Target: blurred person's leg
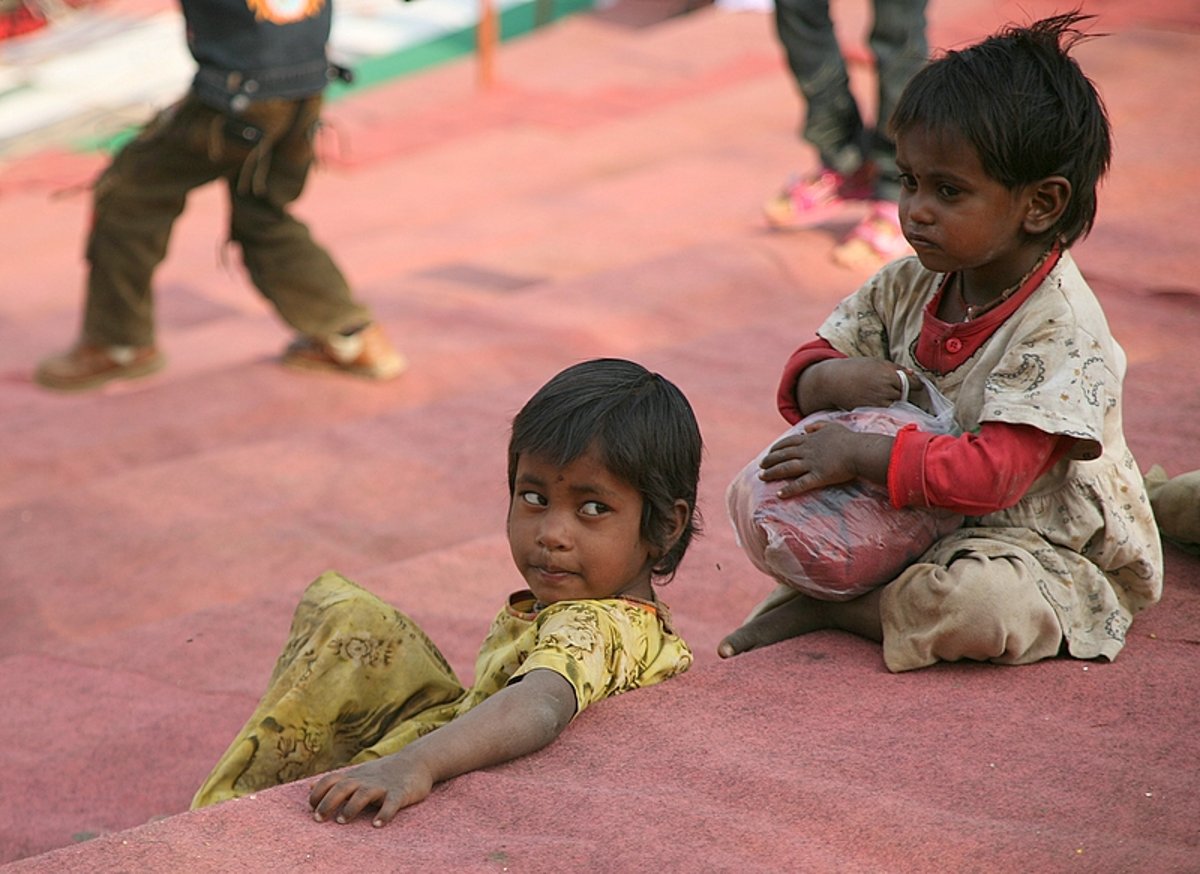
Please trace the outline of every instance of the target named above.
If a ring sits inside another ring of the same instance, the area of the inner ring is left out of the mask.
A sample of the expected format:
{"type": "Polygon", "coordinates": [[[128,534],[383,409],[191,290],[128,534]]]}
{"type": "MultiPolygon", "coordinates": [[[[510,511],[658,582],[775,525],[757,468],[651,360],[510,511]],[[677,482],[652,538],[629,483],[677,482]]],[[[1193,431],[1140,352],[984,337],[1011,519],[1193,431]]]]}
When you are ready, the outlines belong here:
{"type": "Polygon", "coordinates": [[[89,389],[118,378],[130,378],[157,371],[164,362],[155,345],[154,306],[151,280],[155,270],[165,256],[173,224],[183,211],[189,191],[220,176],[224,165],[210,146],[218,114],[190,96],[159,114],[117,155],[95,184],[92,221],[85,252],[89,264],[81,337],[69,351],[49,358],[40,363],[34,379],[48,387],[66,390],[89,389]]]}
{"type": "Polygon", "coordinates": [[[282,319],[302,336],[285,355],[285,362],[303,367],[351,372],[368,378],[387,379],[404,369],[404,362],[387,341],[366,307],[354,299],[345,277],[326,249],[314,240],[307,226],[289,213],[289,207],[302,193],[314,159],[313,141],[320,119],[322,100],[319,95],[300,101],[265,101],[251,105],[241,117],[251,135],[258,130],[263,141],[238,174],[228,178],[231,206],[230,238],[240,246],[243,260],[255,287],[275,306],[282,319]]]}
{"type": "Polygon", "coordinates": [[[777,0],[775,7],[776,30],[794,80],[804,100],[802,136],[816,151],[820,166],[816,173],[789,178],[782,191],[763,206],[767,222],[776,228],[802,228],[820,224],[843,213],[847,201],[864,200],[872,195],[873,170],[866,157],[866,133],[860,111],[850,89],[849,76],[826,0],[777,0]]]}
{"type": "Polygon", "coordinates": [[[901,230],[897,206],[900,193],[899,173],[896,167],[895,144],[888,133],[887,125],[903,90],[913,75],[926,63],[928,52],[925,11],[927,0],[875,0],[873,25],[868,42],[875,59],[879,97],[875,124],[868,134],[867,160],[875,171],[871,210],[834,250],[833,259],[846,266],[871,266],[913,253],[901,230]]]}

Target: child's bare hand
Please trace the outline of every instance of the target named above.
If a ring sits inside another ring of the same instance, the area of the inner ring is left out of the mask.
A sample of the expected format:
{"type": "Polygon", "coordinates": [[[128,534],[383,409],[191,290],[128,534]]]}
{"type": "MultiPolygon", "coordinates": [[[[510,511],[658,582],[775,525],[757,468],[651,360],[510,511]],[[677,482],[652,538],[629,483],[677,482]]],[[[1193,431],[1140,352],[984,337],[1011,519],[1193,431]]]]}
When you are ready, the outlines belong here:
{"type": "Polygon", "coordinates": [[[398,754],[361,764],[345,771],[325,775],[310,792],[309,802],[314,810],[314,817],[318,822],[334,818],[339,824],[351,821],[366,809],[378,806],[378,811],[371,823],[376,827],[381,827],[391,821],[399,810],[424,800],[430,793],[433,783],[432,775],[418,763],[398,754]]]}
{"type": "Polygon", "coordinates": [[[857,472],[850,444],[853,432],[843,426],[832,423],[816,423],[803,433],[788,435],[774,444],[760,463],[761,477],[764,481],[787,481],[779,492],[780,497],[791,497],[813,489],[844,482],[855,479],[857,472]]]}
{"type": "Polygon", "coordinates": [[[823,409],[852,409],[865,406],[886,407],[902,398],[907,380],[910,396],[923,389],[923,385],[912,371],[885,360],[865,357],[851,357],[826,360],[806,370],[800,382],[801,408],[807,411],[823,409]]]}
{"type": "Polygon", "coordinates": [[[781,498],[789,498],[810,490],[862,478],[878,483],[885,483],[893,439],[885,435],[856,432],[833,422],[820,422],[809,426],[804,433],[789,435],[776,442],[760,462],[760,476],[765,481],[786,481],[778,493],[781,498]]]}

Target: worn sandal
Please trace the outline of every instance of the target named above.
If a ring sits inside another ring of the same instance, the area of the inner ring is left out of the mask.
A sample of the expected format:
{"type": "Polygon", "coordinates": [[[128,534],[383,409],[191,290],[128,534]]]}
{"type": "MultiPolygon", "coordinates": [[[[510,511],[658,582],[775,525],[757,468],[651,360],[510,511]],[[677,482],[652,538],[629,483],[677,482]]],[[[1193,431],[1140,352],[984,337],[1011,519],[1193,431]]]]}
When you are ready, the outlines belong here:
{"type": "Polygon", "coordinates": [[[845,215],[848,208],[862,203],[870,199],[873,189],[874,168],[869,164],[848,176],[827,168],[810,177],[792,177],[778,194],[763,205],[763,212],[768,225],[779,230],[795,230],[813,227],[845,215]]]}
{"type": "Polygon", "coordinates": [[[915,253],[903,235],[899,219],[897,204],[889,201],[875,201],[869,213],[833,251],[833,260],[844,267],[877,266],[882,263],[915,253]]]}

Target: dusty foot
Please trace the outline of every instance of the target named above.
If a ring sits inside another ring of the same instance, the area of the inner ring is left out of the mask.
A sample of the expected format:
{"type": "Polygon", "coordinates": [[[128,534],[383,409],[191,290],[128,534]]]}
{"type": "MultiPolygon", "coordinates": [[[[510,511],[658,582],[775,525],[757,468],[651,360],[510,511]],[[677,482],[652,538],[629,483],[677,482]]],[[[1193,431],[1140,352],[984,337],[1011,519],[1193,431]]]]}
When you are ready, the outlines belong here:
{"type": "Polygon", "coordinates": [[[821,602],[797,592],[794,596],[753,615],[740,627],[724,638],[718,646],[718,654],[723,658],[728,658],[747,651],[811,632],[832,627],[826,615],[825,602],[821,602]]]}

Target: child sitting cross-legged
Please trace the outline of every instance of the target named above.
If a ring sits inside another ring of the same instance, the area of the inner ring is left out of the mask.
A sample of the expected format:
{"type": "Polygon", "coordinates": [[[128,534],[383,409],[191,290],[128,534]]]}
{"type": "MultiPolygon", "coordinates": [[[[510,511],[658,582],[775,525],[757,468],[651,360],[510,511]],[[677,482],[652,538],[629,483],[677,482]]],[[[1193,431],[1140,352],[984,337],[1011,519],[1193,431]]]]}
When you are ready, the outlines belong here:
{"type": "Polygon", "coordinates": [[[585,708],[613,695],[661,682],[689,668],[692,652],[674,630],[666,607],[655,595],[652,583],[672,578],[698,526],[696,500],[703,443],[689,402],[671,382],[630,361],[602,358],[568,367],[543,386],[514,418],[508,452],[509,507],[507,529],[513,562],[528,588],[511,595],[494,620],[477,656],[474,686],[464,688],[432,642],[410,619],[337,573],[325,573],[308,587],[295,613],[290,634],[257,709],[193,798],[193,809],[353,764],[318,780],[308,797],[317,821],[348,822],[370,809],[374,826],[385,826],[401,809],[425,799],[434,784],[545,748],[585,708]]]}
{"type": "Polygon", "coordinates": [[[1160,599],[1162,585],[1162,547],[1141,475],[1127,446],[1122,425],[1122,387],[1127,360],[1069,249],[1094,225],[1097,186],[1112,156],[1109,122],[1099,95],[1070,54],[1087,16],[1067,13],[1003,31],[961,51],[949,51],[912,77],[890,119],[901,183],[899,210],[903,231],[916,255],[888,265],[835,309],[812,340],[793,353],[779,385],[779,410],[793,424],[817,411],[888,405],[900,398],[904,386],[920,375],[952,401],[961,436],[929,434],[908,426],[893,436],[854,432],[830,422],[781,439],[761,461],[761,478],[777,484],[782,498],[859,479],[885,485],[894,507],[939,507],[967,517],[964,525],[943,536],[888,582],[846,601],[825,600],[781,587],[718,646],[724,657],[820,629],[841,629],[880,642],[886,668],[900,672],[960,658],[1020,665],[1066,652],[1077,658],[1116,658],[1136,613],[1160,599]]]}

